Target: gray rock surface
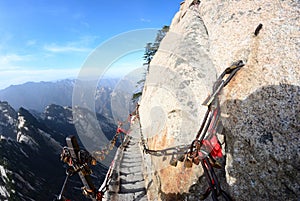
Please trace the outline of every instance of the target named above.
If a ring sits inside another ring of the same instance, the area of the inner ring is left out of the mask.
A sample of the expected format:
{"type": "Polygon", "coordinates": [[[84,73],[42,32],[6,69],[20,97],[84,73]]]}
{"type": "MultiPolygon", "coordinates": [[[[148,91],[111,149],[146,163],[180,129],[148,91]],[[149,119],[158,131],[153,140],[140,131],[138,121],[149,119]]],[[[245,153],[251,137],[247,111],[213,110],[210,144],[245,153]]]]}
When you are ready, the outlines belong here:
{"type": "Polygon", "coordinates": [[[131,130],[129,134],[130,136],[126,136],[125,142],[118,150],[115,159],[115,163],[112,176],[112,179],[109,185],[108,191],[106,194],[107,200],[118,201],[124,200],[140,201],[144,201],[148,200],[146,190],[143,172],[142,171],[142,166],[143,162],[142,157],[140,146],[140,138],[136,137],[140,135],[139,124],[136,122],[131,125],[131,130]]]}
{"type": "MultiPolygon", "coordinates": [[[[298,200],[300,196],[300,176],[299,172],[300,156],[300,140],[300,72],[299,68],[300,48],[300,5],[299,1],[279,1],[267,0],[263,1],[219,0],[212,1],[206,0],[200,1],[186,0],[181,6],[180,10],[173,19],[169,32],[162,42],[160,48],[151,63],[149,72],[147,76],[140,109],[141,121],[144,134],[151,149],[160,149],[178,145],[190,143],[194,138],[205,110],[201,107],[201,103],[211,91],[212,84],[221,72],[234,61],[243,60],[246,64],[225,89],[220,97],[222,112],[222,119],[226,144],[226,154],[223,175],[222,186],[237,200],[298,200]],[[262,29],[257,30],[258,24],[262,24],[262,29]]],[[[168,165],[169,158],[144,155],[144,174],[150,200],[198,200],[203,185],[202,169],[196,166],[191,169],[185,169],[180,165],[175,168],[168,165]]]]}

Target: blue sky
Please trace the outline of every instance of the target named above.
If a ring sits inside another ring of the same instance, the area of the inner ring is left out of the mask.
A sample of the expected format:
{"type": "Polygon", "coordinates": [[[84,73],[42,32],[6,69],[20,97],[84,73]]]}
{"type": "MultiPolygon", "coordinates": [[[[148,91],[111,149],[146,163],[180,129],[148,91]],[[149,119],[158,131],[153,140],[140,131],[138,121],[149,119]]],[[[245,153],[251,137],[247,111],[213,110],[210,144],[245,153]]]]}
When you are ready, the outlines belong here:
{"type": "MultiPolygon", "coordinates": [[[[105,41],[121,33],[137,29],[152,28],[160,28],[164,25],[169,25],[173,17],[178,10],[181,0],[164,1],[152,0],[105,1],[95,0],[90,0],[86,1],[80,0],[11,0],[7,1],[3,0],[0,4],[0,90],[12,84],[18,84],[30,81],[45,81],[76,77],[82,65],[90,53],[98,46],[105,41]]],[[[130,56],[129,59],[122,59],[117,64],[121,67],[124,60],[124,66],[135,65],[143,61],[139,61],[142,52],[130,56]]]]}

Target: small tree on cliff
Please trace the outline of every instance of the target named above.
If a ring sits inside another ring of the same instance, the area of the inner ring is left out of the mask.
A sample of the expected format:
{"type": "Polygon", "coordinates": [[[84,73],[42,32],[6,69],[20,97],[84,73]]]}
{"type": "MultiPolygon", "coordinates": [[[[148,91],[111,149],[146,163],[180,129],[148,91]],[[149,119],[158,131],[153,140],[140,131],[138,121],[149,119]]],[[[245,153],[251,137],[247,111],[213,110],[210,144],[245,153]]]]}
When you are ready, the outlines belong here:
{"type": "Polygon", "coordinates": [[[153,58],[153,57],[157,51],[162,40],[165,36],[166,34],[169,30],[169,26],[165,26],[160,30],[158,32],[156,38],[154,42],[155,43],[147,43],[145,48],[145,52],[143,58],[146,62],[143,64],[147,66],[147,72],[149,72],[149,69],[150,63],[153,58]]]}
{"type": "MultiPolygon", "coordinates": [[[[156,36],[154,43],[147,43],[145,48],[145,52],[143,58],[145,61],[144,65],[147,67],[147,74],[149,71],[150,63],[152,60],[159,47],[162,40],[165,36],[166,34],[169,30],[169,26],[166,26],[166,25],[160,30],[159,30],[156,36]]],[[[140,90],[137,92],[133,94],[132,100],[135,101],[142,95],[142,92],[144,85],[146,74],[145,72],[145,77],[139,81],[137,82],[137,86],[139,86],[140,90]]]]}

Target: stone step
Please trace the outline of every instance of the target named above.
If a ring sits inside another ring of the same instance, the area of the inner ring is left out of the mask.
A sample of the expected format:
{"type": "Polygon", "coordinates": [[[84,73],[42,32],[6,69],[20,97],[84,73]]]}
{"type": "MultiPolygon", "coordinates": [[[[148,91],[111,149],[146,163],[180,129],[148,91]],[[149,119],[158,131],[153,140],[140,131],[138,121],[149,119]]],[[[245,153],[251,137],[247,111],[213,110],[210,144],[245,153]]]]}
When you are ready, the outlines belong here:
{"type": "Polygon", "coordinates": [[[136,144],[129,145],[128,144],[127,149],[139,149],[139,146],[137,142],[136,144]]]}
{"type": "MultiPolygon", "coordinates": [[[[117,177],[109,183],[111,187],[109,193],[109,200],[132,201],[147,201],[147,195],[145,185],[144,176],[142,170],[142,155],[140,147],[140,139],[136,138],[129,138],[125,146],[122,150],[122,156],[119,161],[117,177]]],[[[132,134],[139,131],[138,128],[132,128],[132,134]]]]}
{"type": "Polygon", "coordinates": [[[137,169],[137,171],[132,171],[127,169],[121,170],[120,171],[120,175],[125,175],[125,176],[133,174],[134,175],[141,175],[142,173],[141,169],[139,169],[141,168],[137,169]]]}
{"type": "Polygon", "coordinates": [[[140,161],[124,161],[126,162],[123,161],[121,166],[119,167],[133,167],[137,166],[142,162],[140,161]]]}
{"type": "Polygon", "coordinates": [[[134,172],[132,173],[137,172],[141,172],[142,170],[141,166],[136,165],[138,166],[131,165],[133,166],[127,168],[125,167],[122,168],[121,166],[120,171],[123,172],[134,172]]]}
{"type": "Polygon", "coordinates": [[[122,201],[148,201],[146,194],[146,192],[142,191],[138,191],[140,192],[132,193],[123,193],[109,192],[109,193],[111,200],[122,201]]]}
{"type": "Polygon", "coordinates": [[[123,165],[119,167],[122,168],[126,169],[126,168],[130,170],[130,168],[134,168],[138,167],[142,168],[141,167],[139,164],[142,162],[140,161],[123,161],[122,164],[123,165]]]}
{"type": "Polygon", "coordinates": [[[128,163],[124,164],[124,163],[120,165],[120,168],[128,168],[135,167],[139,166],[139,163],[128,163]]]}
{"type": "Polygon", "coordinates": [[[140,158],[123,158],[122,162],[120,163],[126,165],[133,163],[132,164],[132,166],[136,166],[133,164],[141,164],[142,163],[142,159],[140,158]]]}
{"type": "Polygon", "coordinates": [[[111,200],[122,201],[133,201],[135,200],[135,196],[134,193],[118,194],[120,193],[116,194],[118,193],[112,193],[111,195],[110,193],[111,200]]]}
{"type": "Polygon", "coordinates": [[[144,179],[141,177],[135,177],[137,178],[133,178],[135,179],[133,180],[120,179],[120,183],[125,184],[135,184],[139,182],[144,182],[144,179]]]}
{"type": "Polygon", "coordinates": [[[120,172],[120,178],[126,179],[127,181],[128,178],[135,177],[135,178],[138,177],[143,178],[143,173],[142,172],[138,172],[134,173],[133,172],[129,173],[124,172],[120,172]]]}
{"type": "Polygon", "coordinates": [[[133,193],[119,194],[111,193],[110,195],[112,199],[112,200],[125,201],[146,201],[148,200],[145,193],[144,192],[140,193],[140,192],[138,193],[133,193]]]}
{"type": "Polygon", "coordinates": [[[142,192],[146,192],[146,190],[144,186],[138,186],[130,184],[123,184],[125,185],[121,185],[121,187],[119,193],[123,194],[126,193],[135,193],[142,192]]]}
{"type": "Polygon", "coordinates": [[[125,154],[124,152],[125,155],[132,154],[137,154],[138,155],[139,154],[140,156],[141,152],[140,148],[127,148],[125,154]]]}
{"type": "Polygon", "coordinates": [[[131,146],[127,147],[126,152],[124,154],[128,153],[129,151],[136,150],[140,152],[140,150],[139,146],[134,146],[130,147],[131,146]]]}
{"type": "Polygon", "coordinates": [[[122,163],[137,163],[132,165],[136,166],[137,166],[137,165],[141,167],[142,162],[142,158],[123,158],[122,163]]]}
{"type": "Polygon", "coordinates": [[[138,158],[136,157],[141,158],[142,158],[141,155],[142,154],[138,151],[140,150],[136,151],[128,152],[122,156],[125,156],[123,157],[132,158],[138,158]]]}

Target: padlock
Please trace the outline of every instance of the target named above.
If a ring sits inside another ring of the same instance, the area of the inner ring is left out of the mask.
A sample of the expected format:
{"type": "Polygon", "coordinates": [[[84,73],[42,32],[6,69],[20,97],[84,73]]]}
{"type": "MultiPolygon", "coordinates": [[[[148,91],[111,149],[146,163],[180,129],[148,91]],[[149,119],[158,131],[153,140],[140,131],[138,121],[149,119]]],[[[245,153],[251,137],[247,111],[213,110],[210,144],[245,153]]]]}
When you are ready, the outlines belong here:
{"type": "Polygon", "coordinates": [[[193,164],[193,162],[189,159],[188,158],[187,156],[184,162],[184,167],[187,168],[191,168],[193,164]]]}
{"type": "Polygon", "coordinates": [[[185,158],[185,155],[183,154],[178,156],[178,161],[183,162],[185,158]]]}
{"type": "Polygon", "coordinates": [[[109,150],[105,149],[106,150],[103,150],[106,155],[110,154],[109,153],[109,150]]]}
{"type": "Polygon", "coordinates": [[[99,158],[101,159],[99,160],[104,160],[105,159],[105,155],[103,154],[101,154],[99,158]]]}
{"type": "Polygon", "coordinates": [[[172,157],[172,159],[170,161],[170,165],[176,167],[177,166],[178,160],[176,158],[172,157]]]}

